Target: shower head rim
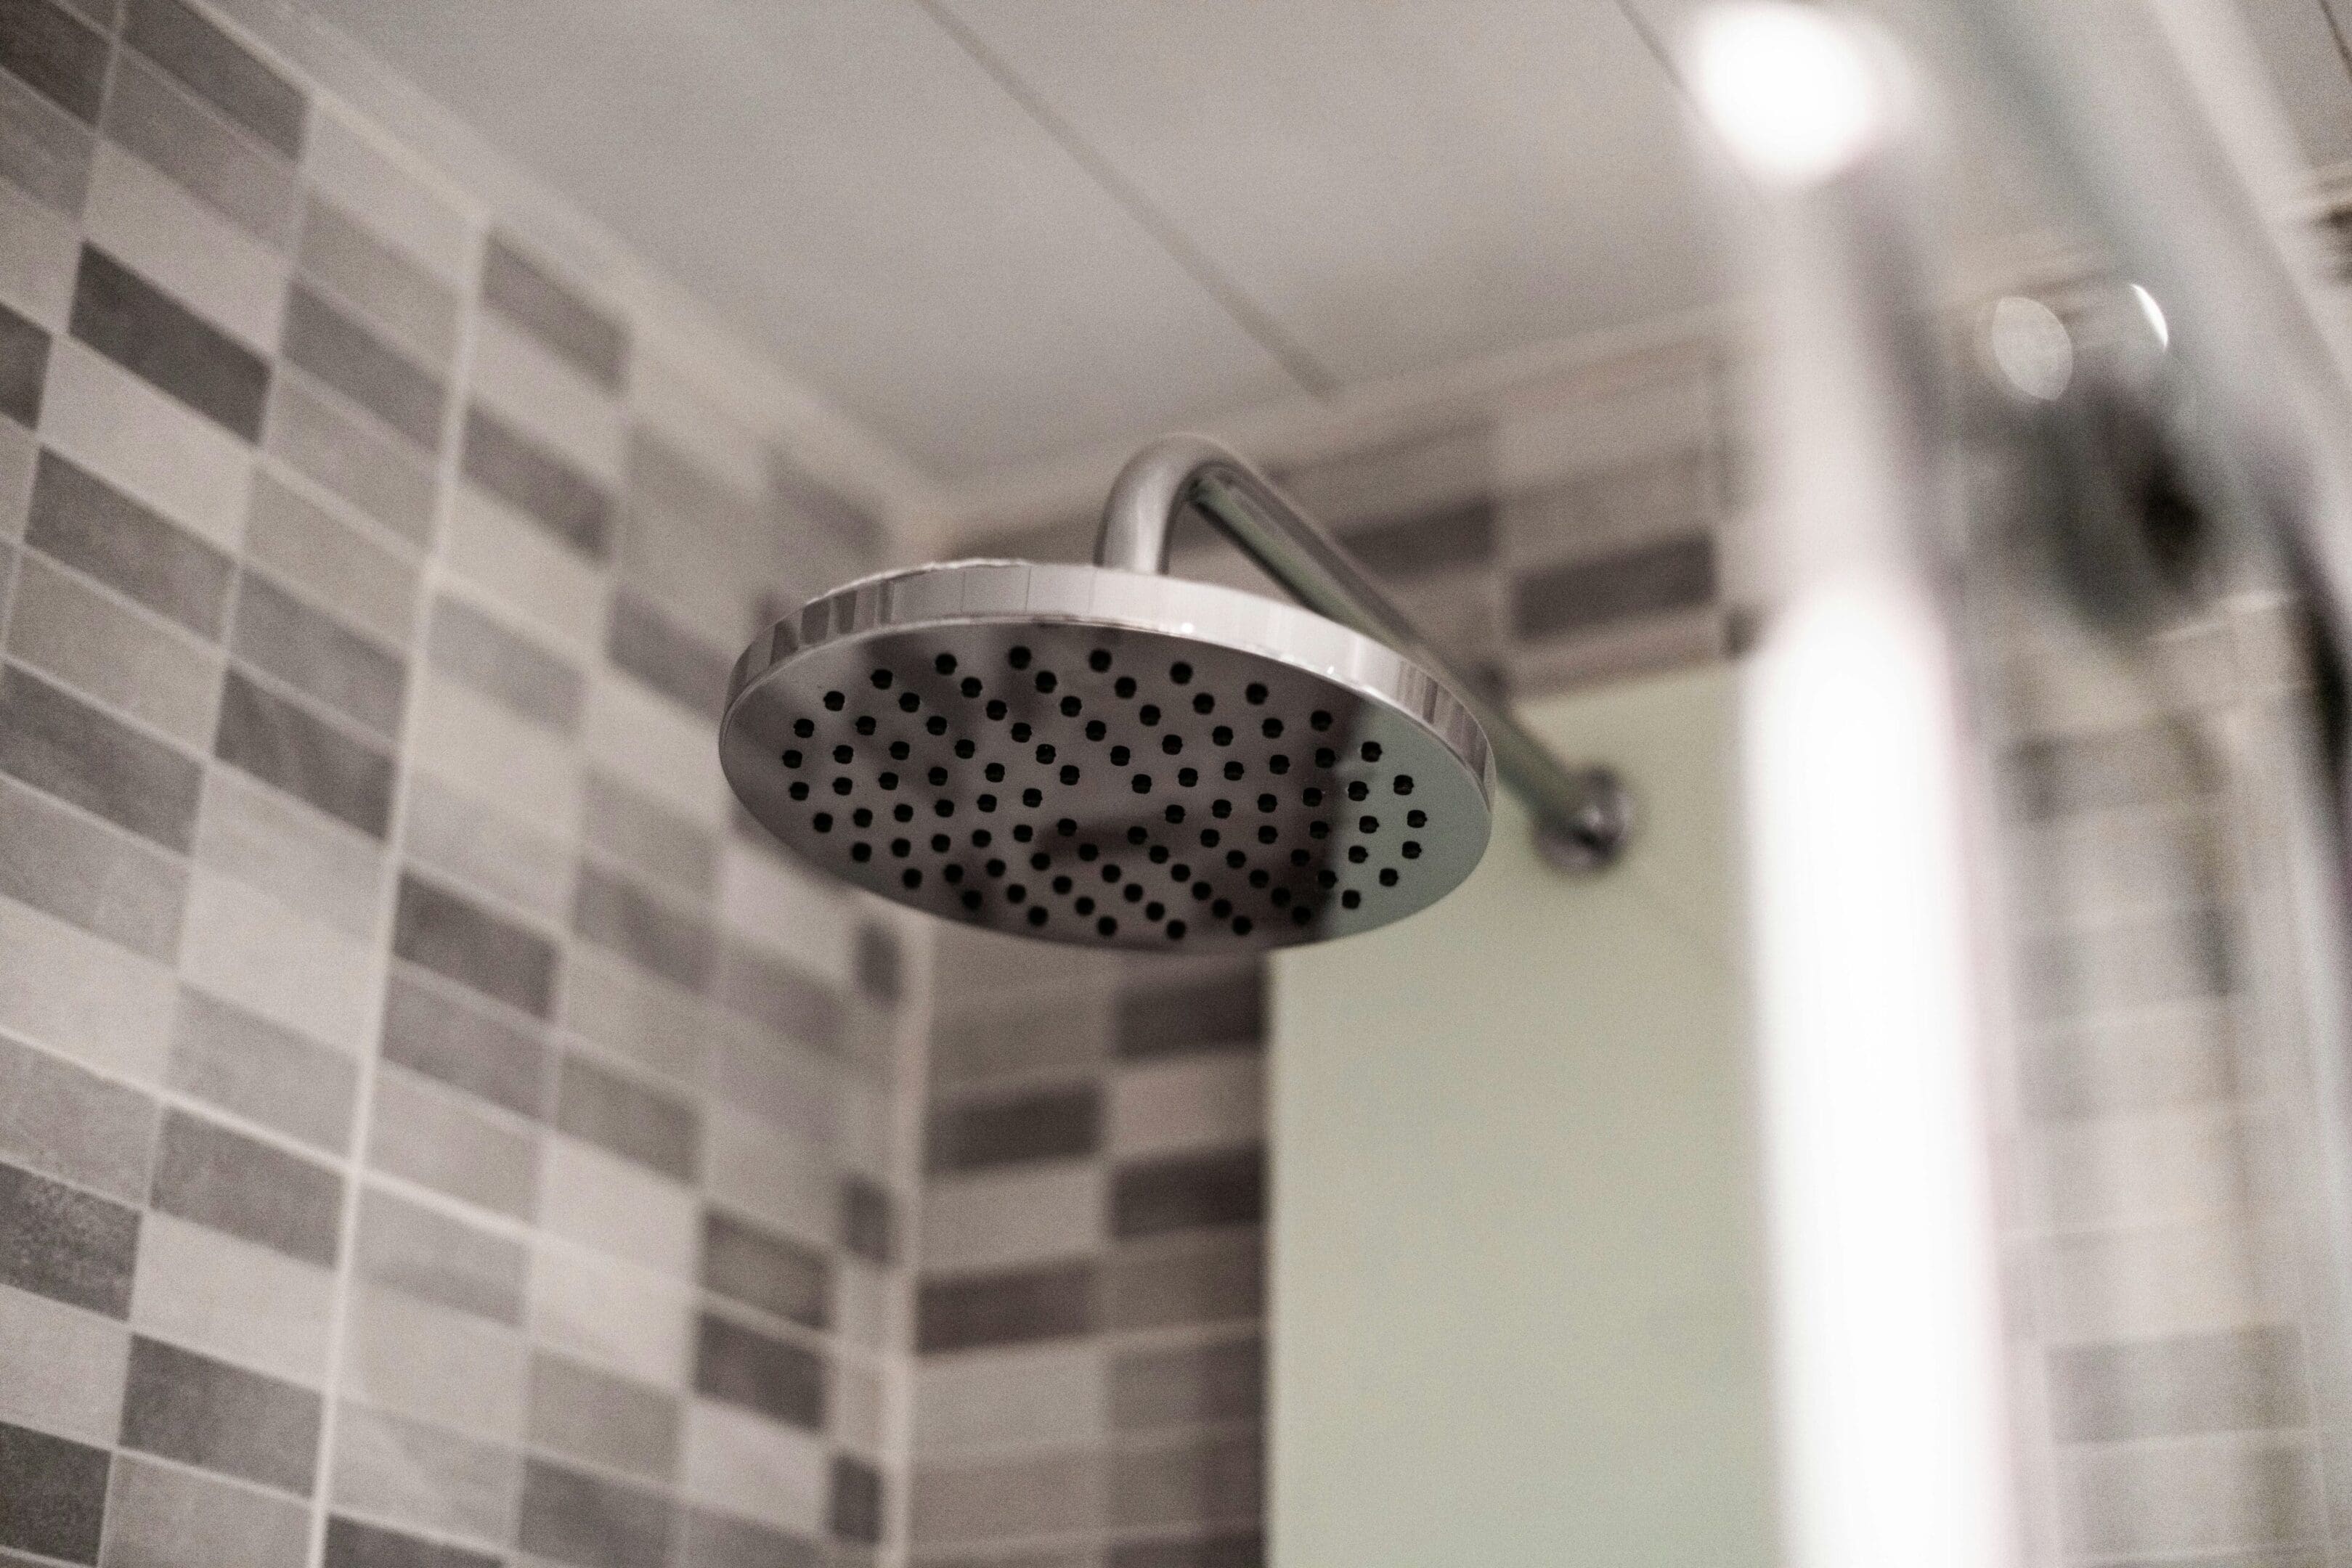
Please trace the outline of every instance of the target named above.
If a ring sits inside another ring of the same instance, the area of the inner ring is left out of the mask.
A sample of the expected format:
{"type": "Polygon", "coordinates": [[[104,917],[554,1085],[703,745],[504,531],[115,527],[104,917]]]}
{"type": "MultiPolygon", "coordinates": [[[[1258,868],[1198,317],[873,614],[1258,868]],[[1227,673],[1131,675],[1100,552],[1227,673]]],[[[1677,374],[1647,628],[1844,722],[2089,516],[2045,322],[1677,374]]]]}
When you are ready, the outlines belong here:
{"type": "Polygon", "coordinates": [[[1103,579],[1131,582],[1178,599],[1196,599],[1202,610],[1265,616],[1271,635],[1198,634],[1229,648],[1282,664],[1338,685],[1425,729],[1475,776],[1491,813],[1497,777],[1486,735],[1467,706],[1437,676],[1387,644],[1299,606],[1224,585],[1102,566],[1037,562],[1009,557],[984,556],[871,572],[812,599],[773,623],[744,650],[731,671],[719,727],[723,737],[745,694],[793,660],[849,638],[927,627],[1001,623],[1094,625],[1162,635],[1220,617],[1203,612],[1187,622],[1075,602],[900,616],[889,613],[896,591],[950,574],[969,579],[985,573],[1024,574],[1034,586],[1043,572],[1075,582],[1103,579]],[[1297,644],[1309,639],[1327,639],[1349,652],[1351,667],[1297,656],[1297,644]],[[851,611],[846,621],[836,614],[836,606],[851,611]]]}

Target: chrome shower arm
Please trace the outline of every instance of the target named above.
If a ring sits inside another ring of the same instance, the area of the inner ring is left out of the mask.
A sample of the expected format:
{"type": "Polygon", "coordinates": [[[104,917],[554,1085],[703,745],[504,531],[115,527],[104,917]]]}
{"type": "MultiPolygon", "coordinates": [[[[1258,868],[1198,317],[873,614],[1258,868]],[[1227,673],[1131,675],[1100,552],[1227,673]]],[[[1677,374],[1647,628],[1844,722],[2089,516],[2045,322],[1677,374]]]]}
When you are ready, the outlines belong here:
{"type": "Polygon", "coordinates": [[[1620,855],[1632,826],[1631,801],[1621,780],[1606,768],[1574,768],[1564,762],[1443,651],[1433,647],[1332,536],[1238,455],[1203,437],[1176,434],[1153,442],[1127,463],[1109,493],[1096,553],[1097,565],[1148,574],[1165,574],[1173,524],[1188,506],[1195,509],[1305,607],[1382,643],[1441,676],[1485,729],[1501,781],[1529,809],[1536,821],[1538,846],[1552,864],[1570,870],[1601,870],[1620,855]]]}

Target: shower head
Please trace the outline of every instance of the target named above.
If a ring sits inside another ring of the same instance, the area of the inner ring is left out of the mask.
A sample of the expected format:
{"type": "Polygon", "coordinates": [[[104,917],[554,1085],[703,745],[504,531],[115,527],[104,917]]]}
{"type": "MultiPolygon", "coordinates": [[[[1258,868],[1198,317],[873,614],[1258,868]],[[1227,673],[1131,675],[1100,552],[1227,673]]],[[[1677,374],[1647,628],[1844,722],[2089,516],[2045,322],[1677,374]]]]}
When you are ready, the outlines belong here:
{"type": "Polygon", "coordinates": [[[764,634],[737,664],[720,740],[725,775],[751,813],[812,863],[871,892],[967,924],[1080,945],[1165,950],[1266,948],[1370,930],[1435,903],[1471,873],[1488,842],[1493,781],[1486,738],[1467,707],[1436,677],[1387,646],[1307,611],[1227,588],[1109,568],[975,559],[875,576],[815,600],[764,634]]]}
{"type": "Polygon", "coordinates": [[[973,559],[877,574],[814,600],[758,638],[735,665],[719,736],[722,770],[750,814],[814,864],[875,894],[964,923],[1071,944],[1160,951],[1264,949],[1365,931],[1426,908],[1464,881],[1486,849],[1497,775],[1529,803],[1540,852],[1563,871],[1594,871],[1612,863],[1631,828],[1627,796],[1605,768],[1571,769],[1460,675],[1320,528],[1239,457],[1198,437],[1171,436],[1139,452],[1113,486],[1093,567],[973,559]],[[1170,526],[1195,507],[1307,607],[1164,575],[1170,526]]]}

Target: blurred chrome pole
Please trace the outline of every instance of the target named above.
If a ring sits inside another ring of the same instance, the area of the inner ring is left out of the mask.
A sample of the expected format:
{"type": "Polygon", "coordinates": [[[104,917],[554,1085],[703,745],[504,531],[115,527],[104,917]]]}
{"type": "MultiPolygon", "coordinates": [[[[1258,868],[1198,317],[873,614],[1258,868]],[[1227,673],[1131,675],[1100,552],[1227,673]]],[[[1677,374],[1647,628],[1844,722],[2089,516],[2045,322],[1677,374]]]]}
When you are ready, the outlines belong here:
{"type": "Polygon", "coordinates": [[[1742,247],[1760,286],[1762,342],[1751,396],[1761,497],[1756,523],[1765,613],[1744,692],[1742,748],[1773,1309],[1775,1396],[1787,1562],[1802,1568],[2002,1568],[2017,1559],[1986,1088],[1996,1010],[1985,996],[1990,955],[1971,868],[1972,767],[1938,558],[1948,537],[1943,352],[1918,223],[1925,152],[1910,75],[1875,32],[1819,7],[1756,0],[1700,14],[1685,63],[1702,113],[1756,194],[1742,247]]]}

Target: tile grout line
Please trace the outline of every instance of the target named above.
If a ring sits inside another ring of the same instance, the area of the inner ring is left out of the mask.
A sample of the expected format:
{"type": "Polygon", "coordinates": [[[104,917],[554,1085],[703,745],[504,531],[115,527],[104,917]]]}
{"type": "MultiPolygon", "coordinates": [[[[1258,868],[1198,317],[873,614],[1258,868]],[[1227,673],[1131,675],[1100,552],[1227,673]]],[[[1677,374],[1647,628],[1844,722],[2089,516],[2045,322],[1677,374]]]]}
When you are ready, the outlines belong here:
{"type": "MultiPolygon", "coordinates": [[[[400,874],[410,796],[408,762],[418,721],[423,683],[412,677],[404,686],[401,719],[393,754],[394,788],[385,831],[386,873],[378,895],[378,944],[373,952],[374,1009],[354,1100],[351,1182],[344,1195],[340,1247],[327,1330],[325,1387],[317,1449],[307,1563],[317,1568],[324,1560],[346,1378],[346,1355],[356,1283],[360,1209],[372,1149],[373,1106],[382,1062],[383,1000],[388,989],[400,874]]],[[[490,215],[470,201],[463,210],[475,282],[459,287],[458,340],[450,371],[451,396],[442,413],[447,444],[437,456],[433,535],[420,559],[417,599],[412,608],[409,643],[412,670],[421,652],[432,591],[444,571],[458,469],[458,411],[462,401],[454,392],[469,379],[479,312],[478,282],[480,257],[490,226],[490,215]]],[[[320,112],[318,96],[310,94],[304,147],[310,147],[320,112]]]]}

